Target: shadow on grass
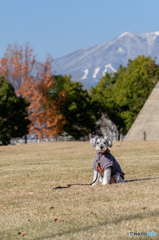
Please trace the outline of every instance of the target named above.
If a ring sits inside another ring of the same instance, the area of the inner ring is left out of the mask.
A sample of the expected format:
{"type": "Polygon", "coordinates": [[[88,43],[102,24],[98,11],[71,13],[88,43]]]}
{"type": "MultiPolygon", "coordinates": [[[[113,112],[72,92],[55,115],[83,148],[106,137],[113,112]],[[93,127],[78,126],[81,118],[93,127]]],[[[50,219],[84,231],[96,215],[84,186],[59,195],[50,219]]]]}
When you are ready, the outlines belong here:
{"type": "MultiPolygon", "coordinates": [[[[60,189],[69,188],[74,185],[81,185],[85,186],[88,185],[92,185],[92,183],[88,184],[67,184],[67,186],[57,186],[54,188],[53,189],[53,190],[60,189]]],[[[156,178],[151,178],[139,179],[125,180],[125,183],[130,182],[142,181],[149,180],[159,179],[159,177],[154,177],[156,178]]]]}
{"type": "Polygon", "coordinates": [[[127,180],[124,182],[130,182],[143,181],[150,180],[159,179],[159,177],[154,177],[156,178],[151,178],[137,179],[127,180]]]}
{"type": "MultiPolygon", "coordinates": [[[[50,235],[37,238],[30,239],[33,240],[40,240],[53,239],[59,236],[65,236],[71,233],[74,234],[74,233],[85,232],[93,229],[97,229],[102,226],[105,226],[109,224],[117,224],[122,222],[123,221],[129,221],[137,219],[140,220],[151,217],[158,217],[159,215],[159,211],[155,211],[157,210],[146,213],[144,211],[144,217],[142,213],[134,214],[117,218],[114,220],[106,221],[98,223],[100,224],[85,226],[86,227],[81,227],[71,230],[71,229],[67,231],[63,231],[55,234],[50,235]]],[[[143,230],[144,232],[144,229],[143,230]]]]}

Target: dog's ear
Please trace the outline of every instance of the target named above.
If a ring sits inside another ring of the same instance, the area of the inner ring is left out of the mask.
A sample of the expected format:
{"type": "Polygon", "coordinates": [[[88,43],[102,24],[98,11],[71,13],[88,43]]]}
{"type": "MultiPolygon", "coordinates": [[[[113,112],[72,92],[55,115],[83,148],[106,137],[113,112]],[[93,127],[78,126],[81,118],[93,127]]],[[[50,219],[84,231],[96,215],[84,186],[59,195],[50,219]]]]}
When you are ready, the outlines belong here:
{"type": "Polygon", "coordinates": [[[96,137],[90,139],[90,144],[93,148],[94,147],[96,146],[96,142],[99,137],[98,136],[94,136],[96,137]]]}
{"type": "Polygon", "coordinates": [[[106,140],[108,147],[112,147],[112,143],[111,139],[107,136],[105,136],[104,139],[106,140]]]}

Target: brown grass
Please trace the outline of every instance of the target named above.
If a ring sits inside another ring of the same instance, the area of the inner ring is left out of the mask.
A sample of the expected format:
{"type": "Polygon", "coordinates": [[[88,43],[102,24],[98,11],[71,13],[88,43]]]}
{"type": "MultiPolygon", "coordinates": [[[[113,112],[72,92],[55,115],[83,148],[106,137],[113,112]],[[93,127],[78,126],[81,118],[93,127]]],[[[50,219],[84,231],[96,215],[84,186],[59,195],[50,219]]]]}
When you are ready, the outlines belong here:
{"type": "MultiPolygon", "coordinates": [[[[92,183],[93,175],[92,165],[96,150],[89,146],[89,142],[54,142],[52,143],[42,143],[14,146],[0,147],[0,240],[12,240],[25,239],[29,240],[62,239],[66,240],[79,239],[87,240],[106,239],[120,240],[129,239],[129,232],[157,232],[158,236],[152,239],[158,239],[159,233],[159,179],[137,181],[120,184],[114,184],[106,186],[99,185],[94,187],[90,186],[73,186],[68,188],[53,190],[52,188],[58,185],[65,186],[70,183],[92,183]]],[[[138,142],[134,143],[124,142],[115,142],[111,151],[121,165],[123,170],[126,174],[126,179],[142,179],[159,177],[159,142],[138,142]]],[[[135,237],[132,239],[151,239],[151,237],[135,237]]]]}

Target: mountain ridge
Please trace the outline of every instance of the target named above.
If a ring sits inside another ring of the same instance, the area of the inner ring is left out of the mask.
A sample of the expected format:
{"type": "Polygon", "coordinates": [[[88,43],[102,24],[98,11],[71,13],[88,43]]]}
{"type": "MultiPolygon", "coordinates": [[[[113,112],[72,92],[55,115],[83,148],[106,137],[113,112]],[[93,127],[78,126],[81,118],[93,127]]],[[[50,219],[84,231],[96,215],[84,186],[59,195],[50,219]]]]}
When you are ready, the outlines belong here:
{"type": "Polygon", "coordinates": [[[55,59],[53,62],[53,68],[55,71],[55,75],[62,74],[72,74],[72,81],[80,81],[85,87],[89,88],[97,84],[101,77],[104,76],[105,72],[113,72],[117,71],[120,65],[126,66],[129,59],[133,60],[135,58],[139,55],[150,56],[154,59],[156,57],[156,63],[159,63],[159,31],[149,33],[139,33],[125,32],[113,39],[93,46],[83,48],[78,50],[63,57],[55,59]]]}

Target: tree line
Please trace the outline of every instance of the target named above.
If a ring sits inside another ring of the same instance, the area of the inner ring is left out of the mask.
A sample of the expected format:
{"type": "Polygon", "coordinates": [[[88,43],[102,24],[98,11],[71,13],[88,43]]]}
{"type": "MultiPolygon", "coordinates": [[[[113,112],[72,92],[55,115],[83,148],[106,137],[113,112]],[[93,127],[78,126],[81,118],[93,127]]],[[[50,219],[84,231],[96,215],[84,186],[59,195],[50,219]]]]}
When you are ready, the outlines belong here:
{"type": "Polygon", "coordinates": [[[89,90],[84,89],[82,83],[71,81],[71,75],[60,75],[56,76],[52,74],[52,57],[47,57],[44,63],[39,61],[27,43],[25,47],[19,46],[17,43],[13,45],[8,45],[7,49],[4,55],[0,60],[0,142],[4,145],[9,143],[11,138],[17,137],[21,137],[27,134],[36,134],[38,138],[53,137],[57,134],[62,134],[64,131],[67,135],[71,135],[75,139],[79,139],[91,133],[98,134],[97,122],[103,114],[114,123],[115,123],[119,131],[127,132],[158,80],[159,76],[159,67],[151,57],[139,56],[132,61],[130,59],[126,67],[120,66],[117,72],[113,74],[106,73],[99,81],[97,85],[89,90]]]}

